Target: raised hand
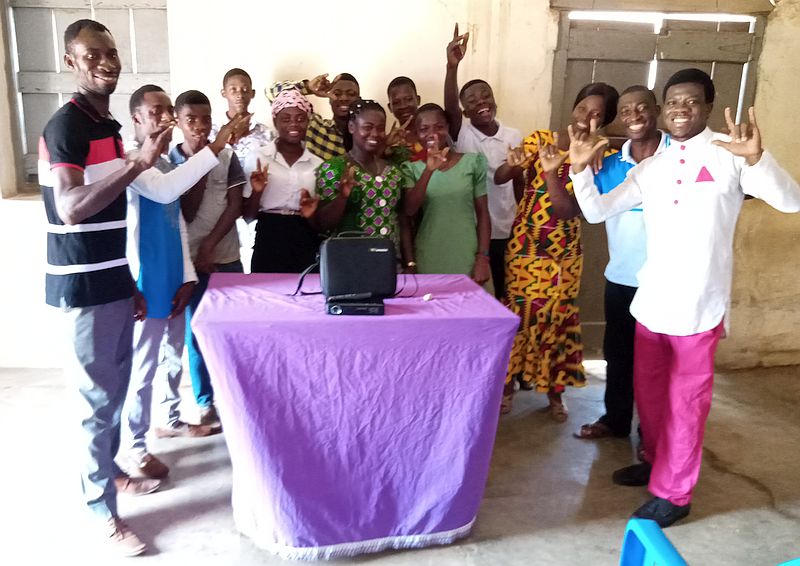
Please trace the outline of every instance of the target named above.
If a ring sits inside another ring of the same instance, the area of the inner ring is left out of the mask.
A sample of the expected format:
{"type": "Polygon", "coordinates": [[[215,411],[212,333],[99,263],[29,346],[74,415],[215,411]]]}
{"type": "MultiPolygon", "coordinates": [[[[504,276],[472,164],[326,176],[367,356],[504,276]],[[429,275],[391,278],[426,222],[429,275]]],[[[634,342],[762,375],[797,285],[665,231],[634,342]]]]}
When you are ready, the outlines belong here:
{"type": "Polygon", "coordinates": [[[350,195],[355,184],[355,165],[349,165],[346,169],[340,181],[339,191],[341,198],[348,199],[350,195]]]}
{"type": "Polygon", "coordinates": [[[534,154],[528,151],[521,145],[513,149],[509,144],[506,159],[506,164],[511,167],[524,168],[532,157],[534,157],[534,154]]]}
{"type": "Polygon", "coordinates": [[[407,140],[408,131],[407,129],[413,119],[412,115],[402,125],[398,125],[397,121],[394,122],[386,139],[386,147],[407,146],[410,144],[407,140]]]}
{"type": "Polygon", "coordinates": [[[301,189],[299,203],[300,213],[302,217],[307,219],[312,217],[316,211],[321,198],[316,195],[312,197],[307,189],[301,189]]]}
{"type": "Polygon", "coordinates": [[[250,182],[253,193],[262,193],[266,187],[268,182],[268,163],[264,164],[263,169],[262,167],[260,159],[257,159],[257,168],[250,174],[250,182]]]}
{"type": "Polygon", "coordinates": [[[307,82],[307,89],[313,94],[320,97],[330,97],[330,90],[336,79],[332,82],[327,79],[328,75],[327,73],[317,76],[307,82]]]}
{"type": "Polygon", "coordinates": [[[712,143],[723,148],[737,156],[744,157],[748,165],[753,165],[759,161],[763,152],[761,136],[756,120],[753,106],[748,109],[749,123],[743,124],[735,124],[732,117],[731,107],[726,107],[724,113],[731,140],[727,142],[720,140],[714,140],[712,143]]]}
{"type": "Polygon", "coordinates": [[[221,127],[215,139],[208,145],[216,155],[229,143],[234,143],[238,141],[237,137],[241,137],[241,131],[247,132],[249,129],[249,121],[252,114],[246,113],[238,114],[227,123],[221,127]]]}
{"type": "Polygon", "coordinates": [[[568,152],[559,149],[558,145],[559,139],[558,131],[553,133],[554,140],[552,144],[546,143],[543,146],[541,139],[537,140],[538,152],[540,163],[544,172],[547,173],[558,170],[564,162],[568,156],[568,152]]]}
{"type": "Polygon", "coordinates": [[[459,30],[457,22],[454,29],[453,38],[447,47],[447,65],[450,67],[457,67],[466,54],[466,49],[469,37],[469,32],[459,35],[459,30]]]}
{"type": "Polygon", "coordinates": [[[174,123],[170,122],[169,124],[163,126],[146,136],[139,150],[136,154],[135,162],[141,166],[142,170],[149,169],[167,149],[171,133],[174,123]]]}
{"type": "Polygon", "coordinates": [[[450,150],[449,146],[442,149],[439,148],[439,143],[438,136],[434,136],[434,139],[428,142],[427,146],[426,169],[432,172],[441,168],[447,161],[447,157],[450,150]]]}
{"type": "Polygon", "coordinates": [[[568,153],[573,171],[577,173],[581,172],[587,165],[595,163],[597,153],[602,151],[608,144],[608,139],[597,134],[597,120],[593,118],[590,122],[590,129],[588,133],[576,131],[571,124],[567,126],[570,139],[569,153],[568,153]]]}

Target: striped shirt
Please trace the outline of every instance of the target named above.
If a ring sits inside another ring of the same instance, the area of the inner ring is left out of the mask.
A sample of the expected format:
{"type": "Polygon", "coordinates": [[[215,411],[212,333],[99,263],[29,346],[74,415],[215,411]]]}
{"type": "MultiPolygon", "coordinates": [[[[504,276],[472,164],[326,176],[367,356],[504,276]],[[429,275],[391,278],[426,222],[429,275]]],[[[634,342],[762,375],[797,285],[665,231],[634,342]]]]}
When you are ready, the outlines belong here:
{"type": "Polygon", "coordinates": [[[53,191],[54,177],[53,170],[60,167],[70,167],[83,172],[85,184],[95,183],[125,166],[125,162],[120,133],[121,125],[113,118],[100,116],[82,94],[76,94],[50,118],[40,139],[38,172],[48,223],[46,281],[46,302],[50,305],[63,308],[85,307],[103,304],[131,297],[134,287],[126,256],[126,196],[123,192],[103,210],[75,225],[66,225],[58,215],[53,191]]]}
{"type": "MultiPolygon", "coordinates": [[[[346,153],[344,138],[336,126],[335,121],[323,118],[318,113],[312,113],[310,118],[305,140],[305,146],[310,152],[323,160],[327,160],[346,153]]],[[[288,88],[295,88],[306,96],[313,94],[308,89],[303,81],[295,82],[287,81],[274,84],[266,93],[270,104],[280,92],[288,88]]]]}

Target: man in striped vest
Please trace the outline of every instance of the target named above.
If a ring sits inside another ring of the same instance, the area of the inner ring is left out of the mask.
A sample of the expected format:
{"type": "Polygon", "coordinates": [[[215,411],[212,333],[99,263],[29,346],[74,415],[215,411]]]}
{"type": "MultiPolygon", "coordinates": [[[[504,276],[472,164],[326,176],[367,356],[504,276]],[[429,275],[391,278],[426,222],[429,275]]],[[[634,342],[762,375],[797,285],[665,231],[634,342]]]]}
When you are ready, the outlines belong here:
{"type": "Polygon", "coordinates": [[[172,122],[150,135],[134,158],[126,161],[119,132],[121,127],[109,113],[110,94],[115,90],[121,66],[114,40],[107,28],[94,20],[78,20],[65,30],[65,66],[76,77],[77,89],[71,100],[55,113],[46,126],[39,147],[39,175],[48,222],[46,293],[47,303],[64,311],[71,345],[65,372],[71,386],[77,387],[76,416],[81,422],[82,487],[87,507],[104,522],[105,533],[118,552],[135,557],[147,548],[117,515],[116,492],[120,490],[137,495],[153,492],[161,485],[158,480],[129,478],[113,463],[120,443],[120,415],[130,381],[133,322],[146,316],[146,305],[136,289],[126,258],[126,190],[128,186],[151,199],[170,203],[192,186],[219,162],[216,157],[236,126],[235,121],[225,126],[204,155],[198,154],[193,166],[170,177],[150,167],[166,149],[172,122]]]}

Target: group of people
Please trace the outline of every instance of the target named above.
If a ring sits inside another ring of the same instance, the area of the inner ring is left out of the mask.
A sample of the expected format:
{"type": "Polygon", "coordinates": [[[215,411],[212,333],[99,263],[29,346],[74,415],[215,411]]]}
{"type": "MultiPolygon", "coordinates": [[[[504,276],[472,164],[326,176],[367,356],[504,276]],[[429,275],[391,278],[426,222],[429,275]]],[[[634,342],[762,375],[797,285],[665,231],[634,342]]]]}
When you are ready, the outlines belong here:
{"type": "Polygon", "coordinates": [[[605,83],[590,83],[578,92],[566,131],[537,130],[526,137],[499,122],[493,88],[484,80],[470,80],[459,89],[457,75],[469,37],[456,31],[446,50],[444,106],[422,102],[411,79],[399,76],[387,86],[388,108],[397,122],[386,134],[387,112],[379,102],[362,98],[357,79],[349,74],[276,84],[267,90],[275,130],[254,120],[248,109],[255,94],[249,74],[233,68],[223,77],[221,95],[227,101],[226,124],[213,125],[211,100],[198,90],[183,92],[173,102],[158,85],[143,85],[129,98],[137,148],[124,153],[117,123],[107,109],[121,69],[113,37],[103,24],[79,19],[65,30],[65,65],[77,79],[77,93],[47,123],[40,146],[40,178],[48,221],[47,303],[64,310],[73,346],[67,374],[79,391],[84,457],[82,483],[86,504],[106,523],[108,537],[124,555],[141,555],[146,546],[117,515],[116,492],[143,494],[155,491],[170,470],[145,445],[156,388],[157,437],[200,437],[221,432],[208,373],[190,323],[213,271],[242,272],[236,220],[256,220],[251,272],[298,273],[313,263],[323,235],[350,230],[391,239],[400,251],[400,271],[470,275],[521,318],[512,349],[501,412],[509,412],[516,388],[547,393],[552,418],[566,422],[565,387],[585,385],[577,298],[582,270],[581,219],[607,223],[610,258],[606,271],[606,414],[575,432],[580,439],[629,436],[635,400],[641,423],[641,463],[618,470],[612,480],[622,485],[647,485],[654,498],[634,513],[667,526],[687,515],[700,466],[703,430],[710,404],[714,351],[723,332],[730,293],[733,231],[745,192],[783,211],[800,211],[800,188],[763,148],[752,110],[749,125],[736,125],[726,110],[731,136],[714,135],[706,126],[715,96],[712,78],[695,68],[677,72],[663,90],[665,133],[656,127],[661,109],[653,92],[638,84],[619,92],[605,83]],[[200,415],[199,425],[180,419],[178,391],[184,343],[188,349],[191,380],[200,415]],[[618,116],[629,138],[618,151],[611,150],[601,130],[618,116]],[[327,120],[314,111],[309,96],[328,98],[334,118],[327,120]],[[183,141],[168,150],[174,125],[182,131],[183,141]]]}

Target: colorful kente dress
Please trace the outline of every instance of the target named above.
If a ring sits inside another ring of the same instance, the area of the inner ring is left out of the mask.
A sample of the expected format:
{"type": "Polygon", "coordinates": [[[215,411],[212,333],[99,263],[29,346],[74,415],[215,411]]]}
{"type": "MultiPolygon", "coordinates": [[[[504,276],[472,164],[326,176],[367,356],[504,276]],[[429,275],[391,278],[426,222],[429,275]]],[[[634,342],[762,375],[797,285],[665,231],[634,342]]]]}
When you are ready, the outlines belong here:
{"type": "Polygon", "coordinates": [[[399,255],[400,243],[397,208],[404,188],[404,178],[399,168],[388,164],[380,175],[372,175],[354,162],[350,161],[344,156],[338,156],[323,162],[317,172],[317,192],[323,204],[334,200],[339,193],[340,180],[349,164],[355,166],[355,183],[347,203],[344,215],[335,232],[356,231],[369,235],[386,237],[392,240],[399,255]]]}
{"type": "MultiPolygon", "coordinates": [[[[538,130],[523,140],[525,150],[535,154],[525,171],[526,188],[518,207],[506,253],[506,305],[521,318],[520,328],[514,340],[506,382],[509,386],[515,378],[532,385],[540,392],[563,391],[566,386],[584,386],[586,381],[582,364],[583,357],[578,307],[576,301],[579,291],[583,260],[580,239],[581,220],[577,217],[566,221],[557,218],[552,207],[538,155],[538,142],[553,143],[552,131],[538,130]]],[[[572,195],[572,183],[568,178],[568,162],[559,169],[559,176],[566,181],[566,190],[572,195]]]]}

